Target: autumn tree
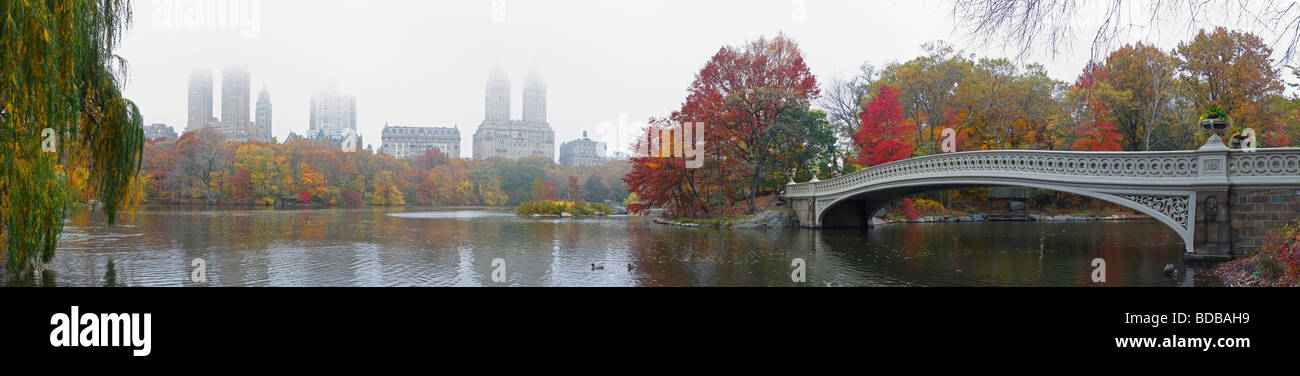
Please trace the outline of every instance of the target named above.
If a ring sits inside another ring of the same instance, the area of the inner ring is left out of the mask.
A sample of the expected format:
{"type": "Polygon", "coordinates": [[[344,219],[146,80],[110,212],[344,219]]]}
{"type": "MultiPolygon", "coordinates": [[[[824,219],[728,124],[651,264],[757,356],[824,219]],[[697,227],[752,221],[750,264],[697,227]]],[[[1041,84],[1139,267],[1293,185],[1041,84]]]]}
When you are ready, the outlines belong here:
{"type": "Polygon", "coordinates": [[[534,180],[531,186],[532,198],[533,201],[543,201],[554,200],[557,198],[556,193],[556,188],[554,183],[539,178],[534,180]]]}
{"type": "Polygon", "coordinates": [[[741,47],[723,46],[697,74],[681,112],[690,117],[686,122],[701,122],[707,124],[707,131],[730,141],[711,145],[722,150],[728,157],[744,162],[746,169],[743,178],[733,184],[738,185],[751,212],[757,209],[755,200],[765,176],[763,169],[774,152],[774,132],[770,132],[784,112],[794,109],[806,108],[819,92],[815,77],[805,63],[801,51],[795,42],[782,33],[773,38],[759,38],[741,47]]]}
{"type": "MultiPolygon", "coordinates": [[[[1146,151],[1162,143],[1156,130],[1161,124],[1169,119],[1167,114],[1176,111],[1189,111],[1189,108],[1175,108],[1170,105],[1178,102],[1173,99],[1179,94],[1179,83],[1176,77],[1178,63],[1173,57],[1150,45],[1139,43],[1132,45],[1126,45],[1111,53],[1103,63],[1108,85],[1117,91],[1117,95],[1110,96],[1107,107],[1111,112],[1115,127],[1121,136],[1123,149],[1130,151],[1146,151]]],[[[1171,125],[1189,127],[1193,124],[1183,123],[1171,125]]]]}
{"type": "Polygon", "coordinates": [[[1219,26],[1209,33],[1202,29],[1190,42],[1180,43],[1175,52],[1182,82],[1189,87],[1193,102],[1199,110],[1218,105],[1228,115],[1234,129],[1253,128],[1258,132],[1260,145],[1266,146],[1286,144],[1273,139],[1284,140],[1286,131],[1280,127],[1281,122],[1270,108],[1281,96],[1284,86],[1280,78],[1280,71],[1272,66],[1272,50],[1258,37],[1252,34],[1229,30],[1219,26]]]}
{"type": "MultiPolygon", "coordinates": [[[[712,197],[729,201],[729,192],[720,181],[728,176],[741,177],[738,160],[724,161],[721,157],[725,152],[720,148],[706,148],[705,168],[685,168],[685,158],[674,158],[670,150],[668,158],[657,152],[650,155],[632,158],[631,170],[621,179],[639,199],[635,205],[629,205],[628,210],[632,212],[643,212],[654,207],[668,208],[675,217],[694,217],[698,211],[708,215],[712,197]]],[[[633,146],[633,150],[648,150],[652,148],[654,138],[661,134],[669,138],[660,140],[660,145],[679,145],[682,141],[675,138],[678,133],[660,131],[673,128],[671,119],[651,119],[633,146]]],[[[715,142],[722,136],[706,133],[707,142],[715,142]]],[[[676,112],[676,117],[687,116],[676,112]]]]}
{"type": "Polygon", "coordinates": [[[229,156],[223,150],[223,137],[212,129],[207,127],[192,131],[186,132],[177,140],[177,146],[181,158],[178,162],[178,166],[183,174],[187,175],[187,180],[193,182],[204,199],[209,202],[215,202],[216,198],[212,193],[211,184],[215,173],[225,168],[229,162],[229,156]]]}
{"type": "MultiPolygon", "coordinates": [[[[913,138],[917,152],[923,155],[933,154],[944,126],[959,130],[976,120],[975,116],[986,113],[977,101],[963,101],[957,96],[961,83],[971,75],[975,62],[943,41],[923,44],[924,55],[902,63],[890,64],[882,69],[880,78],[875,81],[871,90],[878,93],[883,86],[891,86],[897,89],[896,96],[903,110],[903,116],[914,122],[913,138]]],[[[994,98],[979,97],[986,100],[994,98]]]]}
{"type": "Polygon", "coordinates": [[[856,163],[868,166],[875,166],[894,161],[909,158],[914,151],[908,139],[916,127],[903,116],[903,110],[897,98],[898,90],[890,86],[884,86],[861,114],[861,127],[854,139],[860,150],[856,163]]]}
{"type": "Polygon", "coordinates": [[[1110,107],[1106,104],[1117,102],[1116,98],[1123,95],[1110,86],[1108,73],[1104,67],[1096,64],[1089,64],[1077,80],[1068,95],[1078,123],[1076,130],[1078,137],[1071,145],[1071,150],[1082,151],[1122,151],[1120,143],[1122,136],[1116,131],[1116,127],[1110,123],[1110,107]]]}
{"type": "Polygon", "coordinates": [[[233,203],[240,204],[251,204],[254,200],[252,189],[252,180],[251,175],[247,169],[239,168],[235,173],[231,180],[232,190],[232,195],[231,199],[233,203]]]}
{"type": "Polygon", "coordinates": [[[581,201],[581,187],[578,182],[578,178],[575,176],[568,176],[568,182],[566,185],[566,199],[572,201],[581,201]]]}

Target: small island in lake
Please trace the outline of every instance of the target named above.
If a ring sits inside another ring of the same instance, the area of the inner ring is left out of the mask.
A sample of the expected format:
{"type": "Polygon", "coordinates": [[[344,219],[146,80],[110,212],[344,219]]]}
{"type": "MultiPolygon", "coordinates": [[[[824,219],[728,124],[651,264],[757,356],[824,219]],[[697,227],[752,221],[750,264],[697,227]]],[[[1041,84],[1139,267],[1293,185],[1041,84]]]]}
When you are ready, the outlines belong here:
{"type": "Polygon", "coordinates": [[[580,201],[554,201],[546,200],[544,201],[531,201],[522,203],[516,208],[515,212],[520,215],[536,217],[569,217],[592,216],[601,216],[610,214],[614,211],[609,207],[602,204],[597,204],[580,201]]]}

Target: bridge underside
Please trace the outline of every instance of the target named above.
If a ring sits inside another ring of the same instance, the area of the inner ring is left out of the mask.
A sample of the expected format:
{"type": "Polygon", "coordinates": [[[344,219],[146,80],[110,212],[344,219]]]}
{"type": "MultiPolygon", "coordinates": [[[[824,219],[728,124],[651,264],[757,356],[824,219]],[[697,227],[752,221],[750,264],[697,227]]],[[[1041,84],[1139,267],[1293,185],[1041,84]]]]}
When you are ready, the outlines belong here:
{"type": "Polygon", "coordinates": [[[1103,186],[1085,187],[1066,184],[1047,184],[1027,180],[1005,179],[956,179],[946,178],[939,181],[919,180],[880,185],[833,195],[803,198],[787,198],[801,225],[806,228],[842,228],[869,227],[872,214],[888,204],[903,198],[930,191],[979,187],[1008,186],[1030,187],[1071,193],[1103,200],[1134,210],[1158,220],[1173,230],[1185,242],[1186,252],[1209,257],[1231,257],[1233,250],[1230,234],[1230,195],[1227,187],[1212,187],[1188,188],[1180,190],[1136,189],[1128,187],[1107,187],[1103,186]],[[1217,206],[1209,219],[1195,209],[1211,197],[1217,206]]]}

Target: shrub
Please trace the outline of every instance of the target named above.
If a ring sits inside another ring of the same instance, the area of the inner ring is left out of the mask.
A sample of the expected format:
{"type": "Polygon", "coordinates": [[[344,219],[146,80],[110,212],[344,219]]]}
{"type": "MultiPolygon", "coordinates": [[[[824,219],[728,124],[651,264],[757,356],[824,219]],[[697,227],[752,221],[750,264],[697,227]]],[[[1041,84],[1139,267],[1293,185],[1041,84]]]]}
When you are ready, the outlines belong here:
{"type": "Polygon", "coordinates": [[[1260,249],[1255,266],[1257,277],[1267,284],[1287,286],[1295,286],[1300,285],[1300,224],[1293,223],[1281,226],[1270,233],[1266,238],[1264,246],[1260,249]]]}
{"type": "Polygon", "coordinates": [[[936,201],[918,198],[912,201],[913,204],[920,215],[929,216],[943,216],[948,214],[946,209],[943,205],[936,201]]]}
{"type": "Polygon", "coordinates": [[[909,220],[916,220],[920,218],[920,211],[916,207],[912,199],[910,198],[903,198],[902,202],[906,215],[909,220]]]}

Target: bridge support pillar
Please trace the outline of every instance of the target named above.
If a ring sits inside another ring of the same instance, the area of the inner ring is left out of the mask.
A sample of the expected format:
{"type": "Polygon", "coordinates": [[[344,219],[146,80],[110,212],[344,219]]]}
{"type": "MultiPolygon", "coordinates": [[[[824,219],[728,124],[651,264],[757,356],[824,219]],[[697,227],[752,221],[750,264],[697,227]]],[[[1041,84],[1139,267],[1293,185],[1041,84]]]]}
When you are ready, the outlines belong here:
{"type": "Polygon", "coordinates": [[[1231,223],[1231,207],[1229,190],[1198,191],[1195,196],[1195,219],[1193,229],[1193,253],[1188,255],[1189,259],[1208,260],[1222,260],[1231,259],[1234,254],[1233,244],[1230,237],[1231,223]]]}
{"type": "Polygon", "coordinates": [[[806,228],[819,228],[821,227],[816,214],[816,199],[811,197],[805,198],[786,198],[788,207],[794,212],[795,218],[801,227],[806,228]]]}

